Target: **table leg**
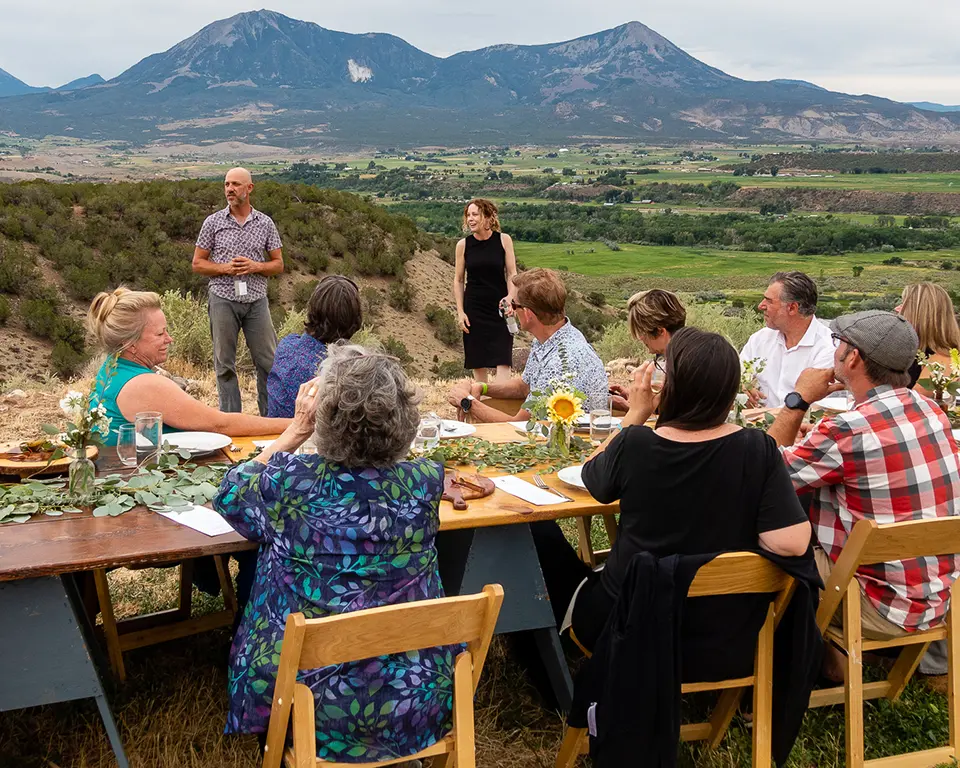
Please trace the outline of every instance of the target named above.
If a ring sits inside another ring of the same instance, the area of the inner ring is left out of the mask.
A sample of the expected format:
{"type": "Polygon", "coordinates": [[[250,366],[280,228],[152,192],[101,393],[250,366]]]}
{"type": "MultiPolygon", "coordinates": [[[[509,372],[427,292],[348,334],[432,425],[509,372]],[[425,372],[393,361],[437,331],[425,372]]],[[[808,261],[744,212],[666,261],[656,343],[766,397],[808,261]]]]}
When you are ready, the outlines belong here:
{"type": "Polygon", "coordinates": [[[95,698],[120,768],[129,768],[117,727],[111,712],[104,688],[91,652],[90,639],[84,631],[83,609],[74,588],[66,582],[69,577],[44,577],[0,584],[0,614],[4,619],[0,624],[0,646],[4,651],[0,656],[0,711],[87,698],[95,698]]]}
{"type": "Polygon", "coordinates": [[[111,666],[117,678],[121,681],[125,681],[126,676],[118,628],[114,613],[105,569],[96,569],[94,574],[105,641],[111,666]]]}
{"type": "Polygon", "coordinates": [[[447,595],[478,593],[485,584],[500,583],[504,589],[504,598],[496,628],[497,634],[532,630],[558,703],[565,712],[571,704],[573,685],[556,629],[556,622],[544,582],[531,532],[529,526],[521,524],[442,532],[437,539],[440,575],[447,595]]]}

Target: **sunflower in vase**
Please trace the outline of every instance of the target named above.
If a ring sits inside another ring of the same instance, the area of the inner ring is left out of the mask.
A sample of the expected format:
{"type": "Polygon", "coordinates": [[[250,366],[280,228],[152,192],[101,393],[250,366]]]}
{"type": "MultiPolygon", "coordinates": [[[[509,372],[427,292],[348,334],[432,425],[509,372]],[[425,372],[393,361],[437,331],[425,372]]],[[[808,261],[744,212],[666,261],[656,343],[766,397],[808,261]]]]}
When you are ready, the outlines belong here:
{"type": "Polygon", "coordinates": [[[560,378],[552,380],[546,390],[532,393],[528,408],[530,412],[530,420],[527,425],[528,433],[535,436],[543,436],[548,438],[548,450],[562,457],[569,453],[571,437],[578,419],[583,415],[584,395],[572,386],[573,374],[566,374],[560,378]]]}

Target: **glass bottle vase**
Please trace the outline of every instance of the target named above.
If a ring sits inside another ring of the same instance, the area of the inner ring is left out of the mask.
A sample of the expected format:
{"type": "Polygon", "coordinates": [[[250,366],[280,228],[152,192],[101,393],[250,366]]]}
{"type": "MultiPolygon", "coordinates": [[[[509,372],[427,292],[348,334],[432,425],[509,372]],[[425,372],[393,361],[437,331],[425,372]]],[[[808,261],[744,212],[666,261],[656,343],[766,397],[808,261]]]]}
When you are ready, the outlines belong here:
{"type": "Polygon", "coordinates": [[[95,488],[96,468],[94,462],[87,455],[86,448],[81,449],[72,449],[68,452],[71,459],[68,471],[68,494],[72,503],[76,505],[90,504],[94,498],[95,488]]]}
{"type": "Polygon", "coordinates": [[[570,449],[570,442],[572,430],[572,426],[568,426],[561,423],[553,423],[550,427],[550,432],[548,440],[548,450],[552,453],[563,456],[569,455],[570,449]]]}

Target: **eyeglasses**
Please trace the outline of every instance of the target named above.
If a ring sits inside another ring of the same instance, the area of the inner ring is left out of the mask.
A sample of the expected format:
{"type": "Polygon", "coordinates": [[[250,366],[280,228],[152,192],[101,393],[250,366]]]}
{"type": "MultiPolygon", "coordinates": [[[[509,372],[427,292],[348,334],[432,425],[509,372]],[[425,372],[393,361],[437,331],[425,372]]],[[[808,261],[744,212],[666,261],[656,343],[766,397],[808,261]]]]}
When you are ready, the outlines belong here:
{"type": "Polygon", "coordinates": [[[834,348],[839,348],[841,342],[849,344],[848,340],[837,333],[831,333],[831,340],[832,338],[834,348]]]}
{"type": "Polygon", "coordinates": [[[517,304],[515,300],[511,300],[510,305],[511,303],[511,307],[514,311],[521,308],[527,308],[523,305],[517,304]]]}

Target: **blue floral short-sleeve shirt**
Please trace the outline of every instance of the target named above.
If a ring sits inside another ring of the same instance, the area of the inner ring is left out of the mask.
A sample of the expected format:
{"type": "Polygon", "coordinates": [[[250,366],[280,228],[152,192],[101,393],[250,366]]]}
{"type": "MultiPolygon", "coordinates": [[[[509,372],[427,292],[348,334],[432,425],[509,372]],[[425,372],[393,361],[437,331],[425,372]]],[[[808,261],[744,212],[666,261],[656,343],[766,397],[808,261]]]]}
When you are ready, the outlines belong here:
{"type": "MultiPolygon", "coordinates": [[[[427,460],[403,462],[389,468],[348,469],[317,456],[276,453],[266,465],[252,461],[235,466],[225,476],[214,504],[242,536],[261,543],[254,588],[230,651],[228,733],[266,732],[286,619],[291,612],[302,612],[309,618],[443,596],[434,541],[439,528],[439,503],[442,492],[443,466],[427,460]]],[[[340,762],[369,762],[403,758],[429,746],[444,736],[452,726],[452,669],[459,645],[415,651],[300,672],[297,679],[312,688],[316,701],[318,758],[340,762]]]]}

